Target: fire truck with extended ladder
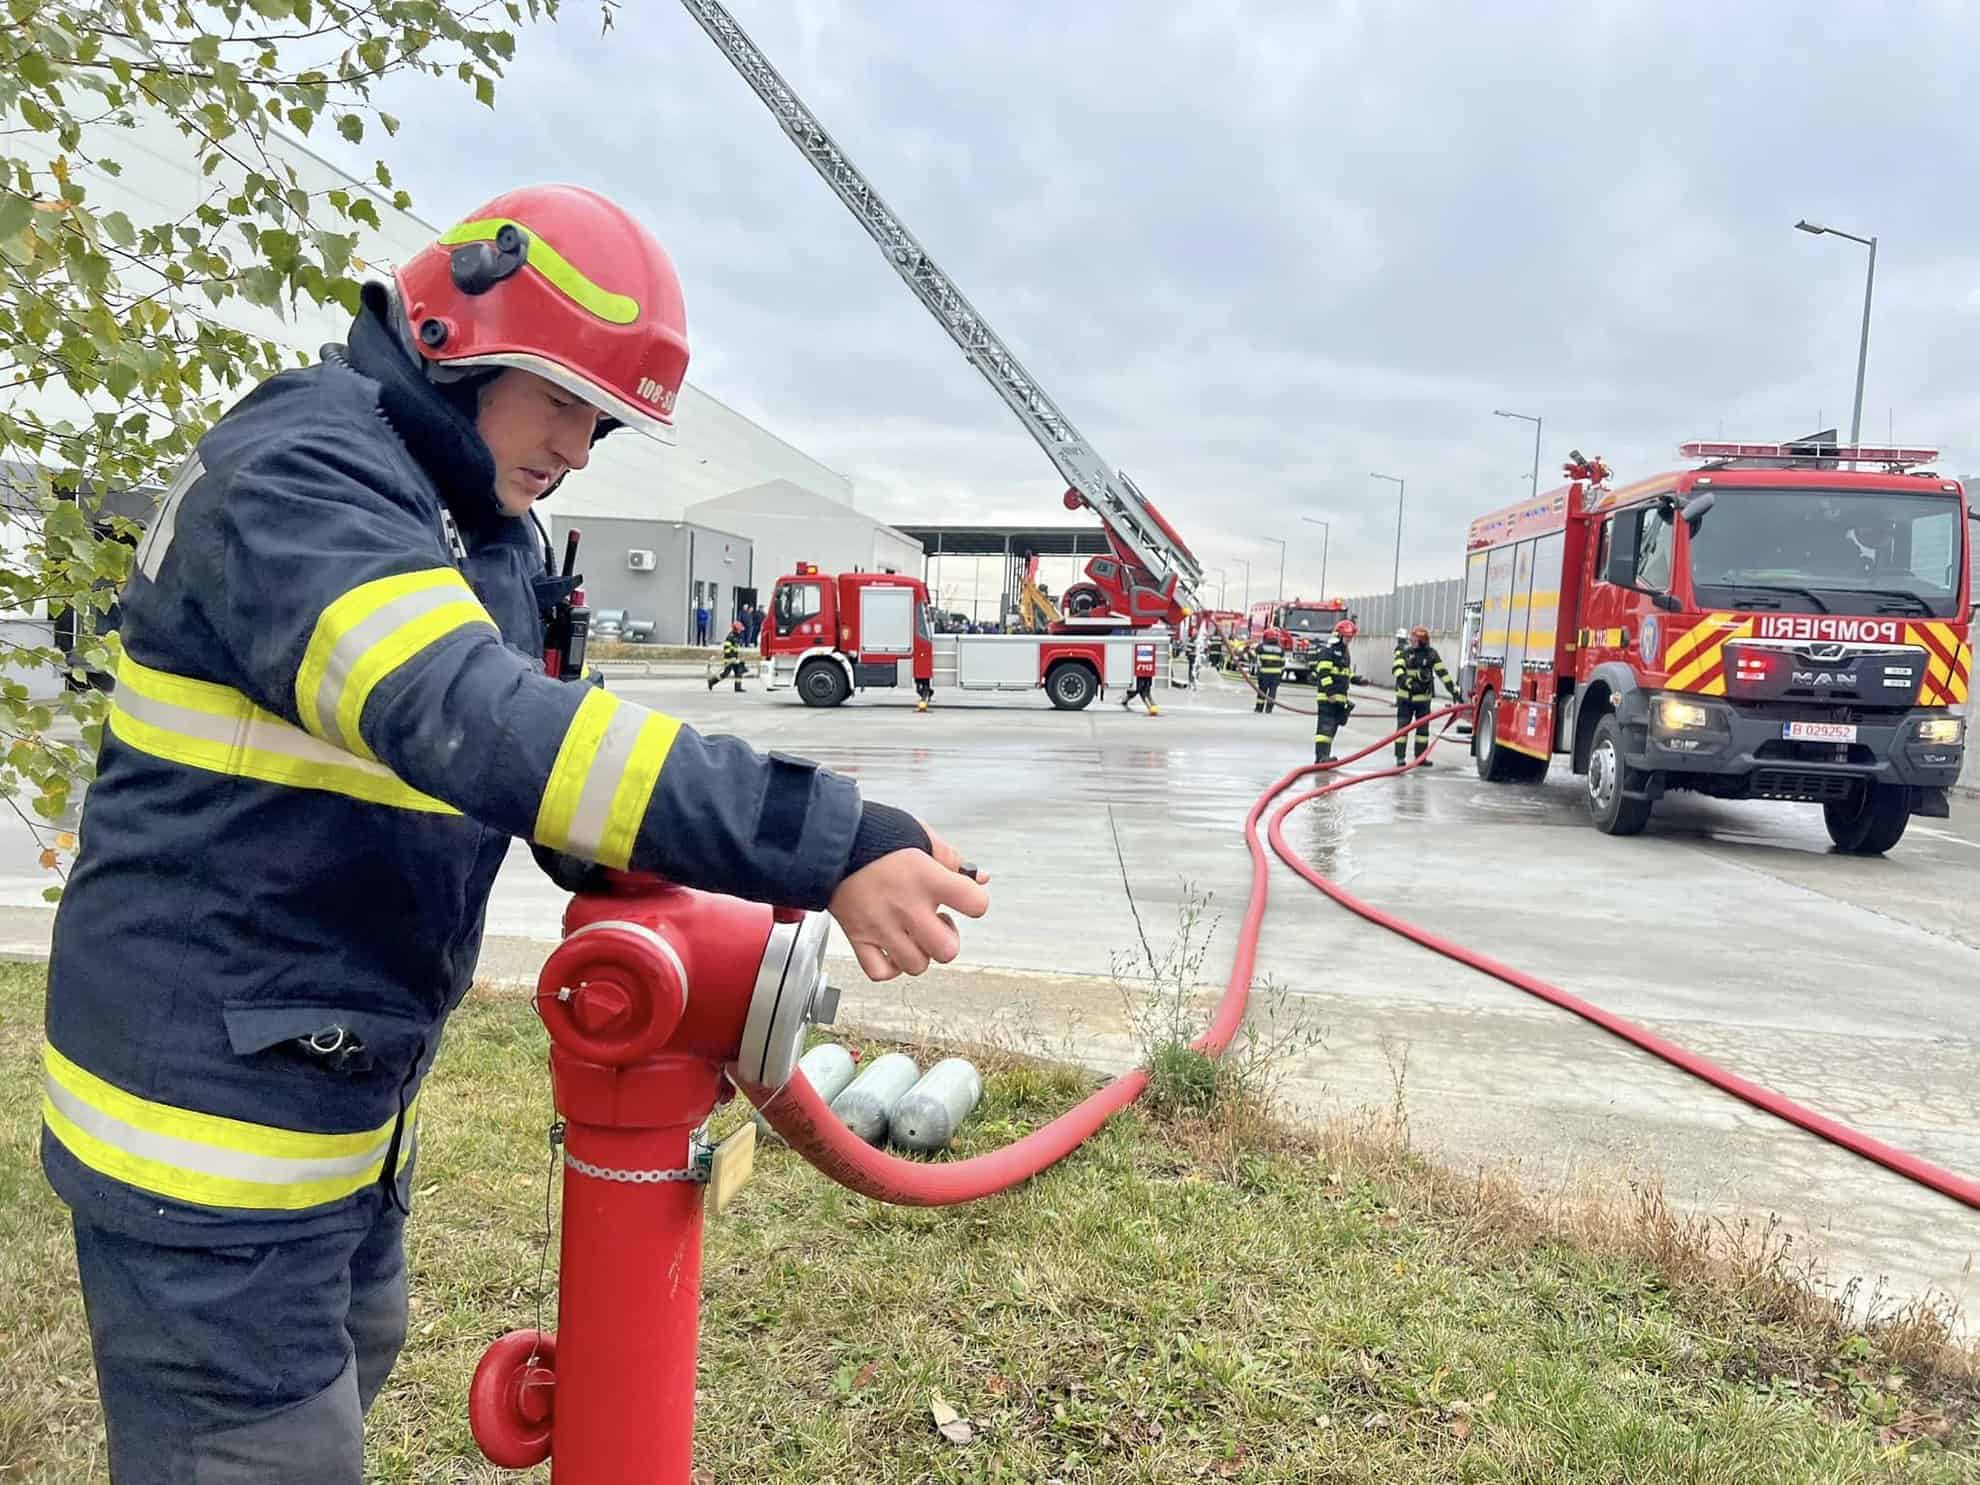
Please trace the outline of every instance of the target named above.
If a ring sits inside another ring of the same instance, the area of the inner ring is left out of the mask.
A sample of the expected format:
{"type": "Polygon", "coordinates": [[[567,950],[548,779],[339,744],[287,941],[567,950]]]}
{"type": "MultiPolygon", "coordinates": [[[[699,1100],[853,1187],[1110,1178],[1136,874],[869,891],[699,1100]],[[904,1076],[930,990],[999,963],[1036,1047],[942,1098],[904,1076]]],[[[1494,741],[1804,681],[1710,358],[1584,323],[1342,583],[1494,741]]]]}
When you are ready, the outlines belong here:
{"type": "Polygon", "coordinates": [[[1110,552],[1087,562],[1084,581],[1067,587],[1045,632],[1002,635],[936,634],[929,620],[929,596],[921,580],[895,574],[825,574],[809,563],[777,581],[759,643],[769,688],[793,686],[808,705],[836,706],[860,688],[913,686],[924,706],[939,682],[963,689],[1044,690],[1056,708],[1082,709],[1107,685],[1127,685],[1168,648],[1171,634],[1190,611],[1202,568],[1184,541],[1127,476],[1102,460],[893,213],[718,0],[682,0],[685,7],[762,100],[799,150],[881,248],[888,262],[1014,412],[1068,483],[1063,499],[1068,510],[1090,509],[1101,521],[1110,552]]]}
{"type": "Polygon", "coordinates": [[[1558,753],[1584,778],[1592,822],[1611,835],[1640,832],[1656,800],[1674,788],[1721,796],[1821,803],[1830,838],[1846,853],[1879,854],[1896,844],[1913,814],[1944,818],[1961,768],[1972,665],[1970,513],[1961,484],[1921,469],[1938,457],[1931,449],[1843,445],[1824,435],[1789,444],[1687,443],[1679,451],[1698,466],[1611,488],[1603,463],[1571,454],[1567,486],[1477,518],[1468,529],[1463,686],[1481,706],[1472,746],[1478,773],[1488,781],[1539,780],[1558,753]]]}

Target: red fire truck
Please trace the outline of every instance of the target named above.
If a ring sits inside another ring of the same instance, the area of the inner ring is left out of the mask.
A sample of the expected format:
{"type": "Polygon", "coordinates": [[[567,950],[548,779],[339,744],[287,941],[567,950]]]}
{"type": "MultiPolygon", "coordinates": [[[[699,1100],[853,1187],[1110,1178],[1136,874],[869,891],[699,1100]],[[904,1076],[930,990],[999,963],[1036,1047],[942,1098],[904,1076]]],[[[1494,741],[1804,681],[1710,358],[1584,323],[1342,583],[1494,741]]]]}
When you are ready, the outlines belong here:
{"type": "Polygon", "coordinates": [[[929,621],[929,595],[921,580],[897,574],[823,574],[812,564],[800,564],[797,574],[777,580],[759,643],[767,689],[794,688],[805,705],[836,707],[860,689],[912,690],[925,706],[939,684],[965,690],[1030,691],[1042,688],[1056,709],[1083,710],[1107,685],[1129,686],[1138,673],[1153,675],[1158,646],[1165,652],[1169,635],[1164,629],[1080,629],[1067,619],[1051,633],[994,635],[936,634],[929,621]]]}
{"type": "Polygon", "coordinates": [[[1252,605],[1248,618],[1247,633],[1254,647],[1268,629],[1279,630],[1286,648],[1285,680],[1299,684],[1311,678],[1314,650],[1331,635],[1337,623],[1349,616],[1345,600],[1337,598],[1323,601],[1296,599],[1288,601],[1272,600],[1252,605]]]}
{"type": "Polygon", "coordinates": [[[1610,835],[1640,832],[1657,798],[1676,788],[1722,797],[1821,802],[1830,837],[1842,851],[1878,855],[1898,842],[1912,813],[1943,818],[1962,764],[1971,669],[1969,514],[1961,484],[1923,470],[1936,451],[1893,447],[1702,442],[1680,448],[1698,466],[1612,489],[1603,463],[1572,454],[1565,487],[1478,518],[1467,535],[1465,671],[1482,710],[1472,746],[1478,774],[1489,781],[1538,780],[1558,753],[1583,777],[1592,822],[1610,835]]]}
{"type": "Polygon", "coordinates": [[[1245,632],[1246,616],[1243,612],[1232,610],[1198,609],[1185,619],[1180,633],[1185,644],[1194,644],[1200,632],[1203,638],[1205,659],[1212,665],[1222,665],[1225,637],[1242,638],[1245,632]]]}

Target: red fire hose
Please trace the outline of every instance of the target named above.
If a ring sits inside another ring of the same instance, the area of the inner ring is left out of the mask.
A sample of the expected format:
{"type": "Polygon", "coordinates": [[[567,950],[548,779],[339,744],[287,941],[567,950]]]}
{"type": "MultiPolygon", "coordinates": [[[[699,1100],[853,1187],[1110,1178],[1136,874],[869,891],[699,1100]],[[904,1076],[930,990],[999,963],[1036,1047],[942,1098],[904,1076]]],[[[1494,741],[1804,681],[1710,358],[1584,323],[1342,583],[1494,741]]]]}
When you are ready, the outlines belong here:
{"type": "MultiPolygon", "coordinates": [[[[799,1071],[779,1093],[744,1083],[742,1088],[791,1147],[835,1181],[867,1196],[900,1204],[947,1205],[978,1199],[1021,1183],[1066,1156],[1113,1115],[1137,1099],[1149,1082],[1145,1068],[1122,1075],[1052,1122],[999,1151],[955,1162],[925,1163],[889,1156],[864,1144],[835,1115],[799,1071]]],[[[1980,1183],[1896,1149],[1762,1087],[1557,987],[1371,906],[1312,868],[1285,843],[1281,828],[1292,811],[1313,800],[1371,780],[1396,777],[1417,767],[1414,762],[1331,780],[1281,803],[1267,830],[1273,849],[1300,876],[1341,905],[1371,922],[1576,1015],[1754,1106],[1970,1207],[1980,1208],[1980,1183]]],[[[1418,724],[1412,723],[1343,758],[1292,770],[1261,794],[1247,815],[1243,830],[1252,860],[1251,893],[1239,932],[1232,971],[1212,1022],[1191,1047],[1212,1056],[1222,1055],[1244,1019],[1268,891],[1268,863],[1257,829],[1261,817],[1296,781],[1358,761],[1404,737],[1418,724]]],[[[1448,726],[1470,708],[1455,705],[1430,715],[1448,726]]]]}
{"type": "Polygon", "coordinates": [[[1807,1108],[1547,982],[1366,903],[1314,869],[1287,845],[1282,833],[1283,823],[1293,810],[1344,785],[1336,784],[1298,794],[1280,806],[1267,830],[1274,852],[1301,877],[1345,908],[1372,923],[1576,1015],[1725,1092],[1938,1193],[1980,1209],[1980,1182],[1955,1174],[1807,1108]]]}

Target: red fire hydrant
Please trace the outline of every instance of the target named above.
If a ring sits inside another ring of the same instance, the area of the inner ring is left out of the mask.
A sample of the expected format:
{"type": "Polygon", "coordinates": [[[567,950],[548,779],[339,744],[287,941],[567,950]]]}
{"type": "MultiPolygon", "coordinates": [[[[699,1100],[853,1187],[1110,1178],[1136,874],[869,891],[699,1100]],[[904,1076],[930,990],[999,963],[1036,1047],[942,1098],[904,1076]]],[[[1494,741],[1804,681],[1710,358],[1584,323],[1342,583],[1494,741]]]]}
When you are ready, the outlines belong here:
{"type": "Polygon", "coordinates": [[[490,1346],[475,1373],[469,1407],[472,1431],[484,1455],[499,1467],[524,1468],[550,1457],[556,1485],[685,1485],[691,1472],[704,1187],[723,1159],[695,1135],[729,1091],[725,1069],[755,1086],[777,1089],[791,1078],[807,1024],[830,1022],[838,997],[824,979],[825,917],[683,889],[653,878],[616,874],[609,892],[575,897],[565,914],[566,939],[547,960],[539,978],[537,1006],[552,1038],[550,1061],[554,1099],[563,1119],[564,1197],[557,1332],[513,1331],[490,1346]]]}

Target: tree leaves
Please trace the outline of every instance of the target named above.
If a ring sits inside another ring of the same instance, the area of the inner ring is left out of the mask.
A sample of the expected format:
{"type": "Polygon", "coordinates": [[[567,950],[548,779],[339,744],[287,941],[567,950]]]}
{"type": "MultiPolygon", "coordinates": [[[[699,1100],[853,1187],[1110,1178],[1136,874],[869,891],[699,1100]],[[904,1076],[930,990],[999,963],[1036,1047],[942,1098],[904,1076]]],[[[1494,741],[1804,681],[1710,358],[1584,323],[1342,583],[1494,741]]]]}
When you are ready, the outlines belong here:
{"type": "MultiPolygon", "coordinates": [[[[307,136],[328,124],[346,144],[363,144],[369,113],[393,137],[401,121],[374,108],[370,90],[398,72],[456,76],[487,107],[514,43],[500,10],[477,0],[393,0],[370,7],[345,0],[224,0],[207,8],[140,0],[0,0],[0,204],[0,527],[0,606],[34,619],[0,636],[0,792],[28,822],[46,821],[42,849],[72,852],[74,839],[59,835],[89,777],[107,703],[85,678],[115,667],[117,637],[98,632],[128,569],[137,530],[120,515],[137,492],[161,489],[212,421],[259,379],[299,358],[289,347],[242,327],[244,305],[285,316],[298,301],[357,309],[364,254],[387,256],[366,234],[384,229],[377,203],[364,193],[303,177],[276,129],[307,136]],[[133,131],[176,152],[185,177],[162,180],[149,160],[143,190],[118,184],[133,131]],[[51,620],[73,615],[74,644],[51,642],[51,620]]],[[[375,176],[398,210],[412,205],[381,160],[375,176]]],[[[556,5],[530,3],[528,16],[555,16],[556,5]]]]}

